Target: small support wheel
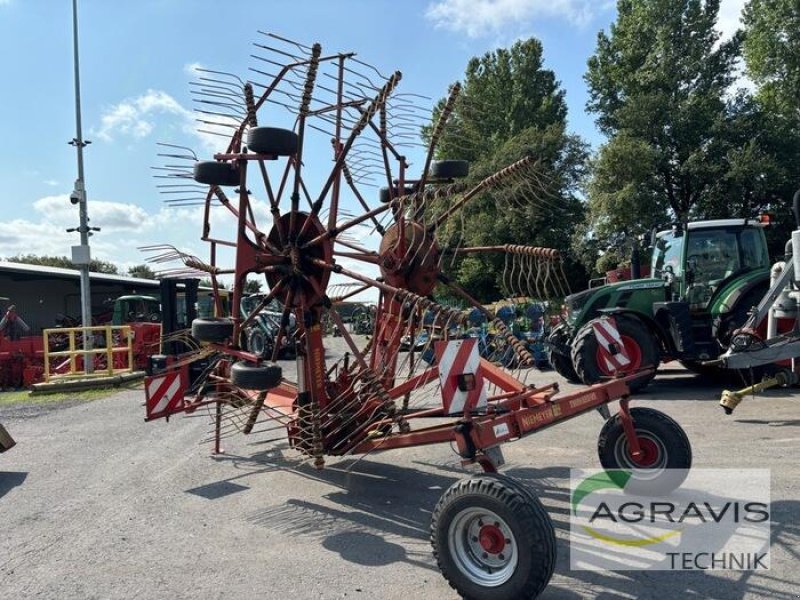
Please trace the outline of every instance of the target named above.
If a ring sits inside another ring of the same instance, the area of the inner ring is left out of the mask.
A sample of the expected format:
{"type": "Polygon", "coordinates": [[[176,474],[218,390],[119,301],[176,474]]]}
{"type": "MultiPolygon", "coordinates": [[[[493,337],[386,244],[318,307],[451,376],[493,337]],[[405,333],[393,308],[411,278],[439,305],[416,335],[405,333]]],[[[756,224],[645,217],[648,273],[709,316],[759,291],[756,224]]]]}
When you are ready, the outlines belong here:
{"type": "Polygon", "coordinates": [[[509,478],[494,474],[482,474],[455,483],[442,495],[433,512],[431,527],[431,539],[435,558],[444,577],[455,590],[465,598],[475,600],[506,600],[535,598],[544,590],[552,575],[556,558],[556,541],[552,521],[537,498],[519,483],[509,478]]]}
{"type": "Polygon", "coordinates": [[[192,320],[192,337],[201,342],[218,343],[222,343],[229,339],[233,336],[234,325],[232,319],[223,318],[200,318],[192,320]]]}
{"type": "Polygon", "coordinates": [[[232,364],[230,376],[232,384],[240,388],[259,391],[271,389],[279,385],[282,378],[282,368],[274,363],[258,364],[242,361],[232,364]]]}
{"type": "Polygon", "coordinates": [[[469,162],[465,160],[439,160],[431,163],[430,170],[430,176],[434,179],[449,179],[466,177],[469,173],[469,162]]]}
{"type": "Polygon", "coordinates": [[[679,487],[685,479],[692,464],[692,453],[690,441],[681,426],[669,416],[659,411],[643,407],[637,407],[630,410],[642,455],[636,457],[632,455],[620,416],[616,415],[605,423],[598,438],[598,456],[604,469],[621,470],[630,475],[624,477],[623,487],[626,491],[651,495],[669,492],[679,487]]]}
{"type": "Polygon", "coordinates": [[[249,129],[247,137],[247,145],[250,150],[257,153],[278,156],[289,156],[297,153],[298,147],[298,136],[295,132],[285,129],[269,127],[256,127],[249,129]]]}
{"type": "Polygon", "coordinates": [[[193,177],[196,182],[205,185],[228,186],[238,186],[240,182],[240,175],[238,170],[234,169],[232,163],[212,161],[202,161],[195,163],[193,170],[193,177]]]}

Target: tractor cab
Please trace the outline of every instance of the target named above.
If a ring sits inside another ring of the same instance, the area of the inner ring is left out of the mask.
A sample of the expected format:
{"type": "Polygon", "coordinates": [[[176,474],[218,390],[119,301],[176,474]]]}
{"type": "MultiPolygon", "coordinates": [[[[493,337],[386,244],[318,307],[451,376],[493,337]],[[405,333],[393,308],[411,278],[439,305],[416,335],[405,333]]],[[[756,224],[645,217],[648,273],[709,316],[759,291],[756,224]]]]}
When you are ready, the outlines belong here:
{"type": "Polygon", "coordinates": [[[691,311],[703,311],[708,309],[713,298],[730,283],[750,272],[769,268],[769,259],[763,225],[756,221],[741,219],[690,222],[685,230],[678,228],[658,233],[652,256],[651,270],[652,276],[666,281],[669,286],[672,300],[687,302],[691,311]]]}
{"type": "Polygon", "coordinates": [[[125,295],[115,299],[112,320],[112,325],[119,325],[140,322],[160,323],[161,319],[161,308],[159,300],[151,296],[139,295],[125,295]]]}

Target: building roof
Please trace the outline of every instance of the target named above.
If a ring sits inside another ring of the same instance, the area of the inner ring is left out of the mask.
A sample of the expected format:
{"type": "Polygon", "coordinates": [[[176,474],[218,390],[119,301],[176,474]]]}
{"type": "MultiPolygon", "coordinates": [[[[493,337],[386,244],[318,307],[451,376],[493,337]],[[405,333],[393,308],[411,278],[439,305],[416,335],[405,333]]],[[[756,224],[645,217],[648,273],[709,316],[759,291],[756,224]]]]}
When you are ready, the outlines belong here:
{"type": "MultiPolygon", "coordinates": [[[[0,275],[8,274],[12,275],[16,274],[26,276],[46,275],[53,278],[70,279],[80,279],[80,270],[11,262],[5,261],[0,261],[0,275]]],[[[158,280],[144,279],[121,275],[90,272],[90,281],[104,281],[116,283],[123,283],[145,287],[157,288],[160,285],[158,280]]]]}

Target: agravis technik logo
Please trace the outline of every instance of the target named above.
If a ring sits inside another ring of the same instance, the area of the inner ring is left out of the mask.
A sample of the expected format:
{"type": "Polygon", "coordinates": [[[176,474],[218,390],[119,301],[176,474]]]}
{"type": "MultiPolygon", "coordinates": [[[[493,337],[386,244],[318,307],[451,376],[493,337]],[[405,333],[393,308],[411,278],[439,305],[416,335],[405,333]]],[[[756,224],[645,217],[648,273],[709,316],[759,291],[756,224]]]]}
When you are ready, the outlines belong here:
{"type": "Polygon", "coordinates": [[[757,570],[769,568],[770,505],[768,470],[740,470],[696,469],[689,472],[673,473],[677,481],[687,480],[676,490],[667,494],[658,491],[661,487],[628,471],[602,471],[572,470],[570,517],[571,568],[598,570],[657,570],[712,569],[757,570]],[[648,486],[655,491],[648,494],[648,486]]]}

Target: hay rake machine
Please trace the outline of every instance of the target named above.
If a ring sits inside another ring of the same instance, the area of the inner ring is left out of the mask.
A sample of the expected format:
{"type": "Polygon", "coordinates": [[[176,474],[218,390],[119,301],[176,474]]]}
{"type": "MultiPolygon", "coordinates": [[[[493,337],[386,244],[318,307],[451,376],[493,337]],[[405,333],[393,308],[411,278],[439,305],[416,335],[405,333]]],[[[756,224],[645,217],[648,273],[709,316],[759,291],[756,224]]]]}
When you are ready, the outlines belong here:
{"type": "Polygon", "coordinates": [[[536,160],[528,156],[495,173],[467,181],[469,165],[462,160],[433,160],[435,147],[460,97],[456,84],[439,110],[423,109],[420,96],[399,93],[400,72],[385,76],[350,53],[323,54],[318,43],[310,47],[265,33],[251,81],[216,71],[203,71],[193,89],[206,131],[226,130],[227,146],[210,161],[198,161],[194,152],[180,146],[164,145],[161,188],[174,206],[202,205],[204,213],[202,239],[210,245],[209,261],[165,246],[147,248],[155,262],[179,262],[164,275],[193,273],[211,278],[215,290],[221,276],[233,277],[232,317],[197,319],[192,323],[193,350],[166,360],[146,381],[148,420],[206,408],[211,415],[216,452],[227,433],[287,430],[289,444],[321,469],[327,456],[340,457],[436,443],[452,443],[465,465],[478,464],[486,473],[457,483],[443,495],[432,515],[432,544],[441,571],[456,591],[469,598],[527,598],[537,596],[549,582],[555,563],[554,526],[538,500],[522,485],[495,472],[502,461],[500,445],[557,423],[620,399],[620,413],[607,421],[599,439],[602,465],[657,476],[671,467],[688,468],[691,454],[687,438],[676,422],[651,409],[628,408],[628,377],[561,396],[556,383],[538,387],[526,383],[533,358],[502,322],[445,274],[450,261],[459,254],[501,252],[508,256],[504,284],[540,298],[563,291],[566,283],[558,250],[514,245],[469,248],[443,244],[441,232],[455,226],[464,206],[480,195],[499,190],[535,201],[541,173],[536,160]],[[287,381],[275,359],[264,361],[244,348],[241,335],[258,309],[245,318],[239,309],[246,276],[263,276],[268,286],[261,309],[277,298],[284,307],[280,337],[293,313],[297,323],[297,382],[287,381]],[[434,302],[432,292],[440,284],[485,314],[518,355],[518,371],[509,371],[479,358],[475,339],[446,339],[452,326],[466,324],[466,313],[434,302]],[[372,291],[378,300],[372,336],[351,335],[336,310],[337,303],[372,291]],[[401,337],[418,333],[423,314],[431,314],[445,339],[428,342],[434,359],[421,360],[425,352],[399,353],[401,337]],[[420,174],[412,179],[404,151],[414,147],[414,134],[433,117],[420,174]],[[327,364],[322,322],[336,323],[348,350],[335,364],[327,364]],[[312,148],[328,151],[330,165],[318,183],[310,176],[312,148]],[[204,360],[203,376],[190,384],[186,367],[204,360]],[[383,183],[372,206],[363,189],[383,183]],[[288,117],[287,128],[262,125],[288,117]],[[232,267],[222,264],[225,251],[232,255],[232,267]]]}

